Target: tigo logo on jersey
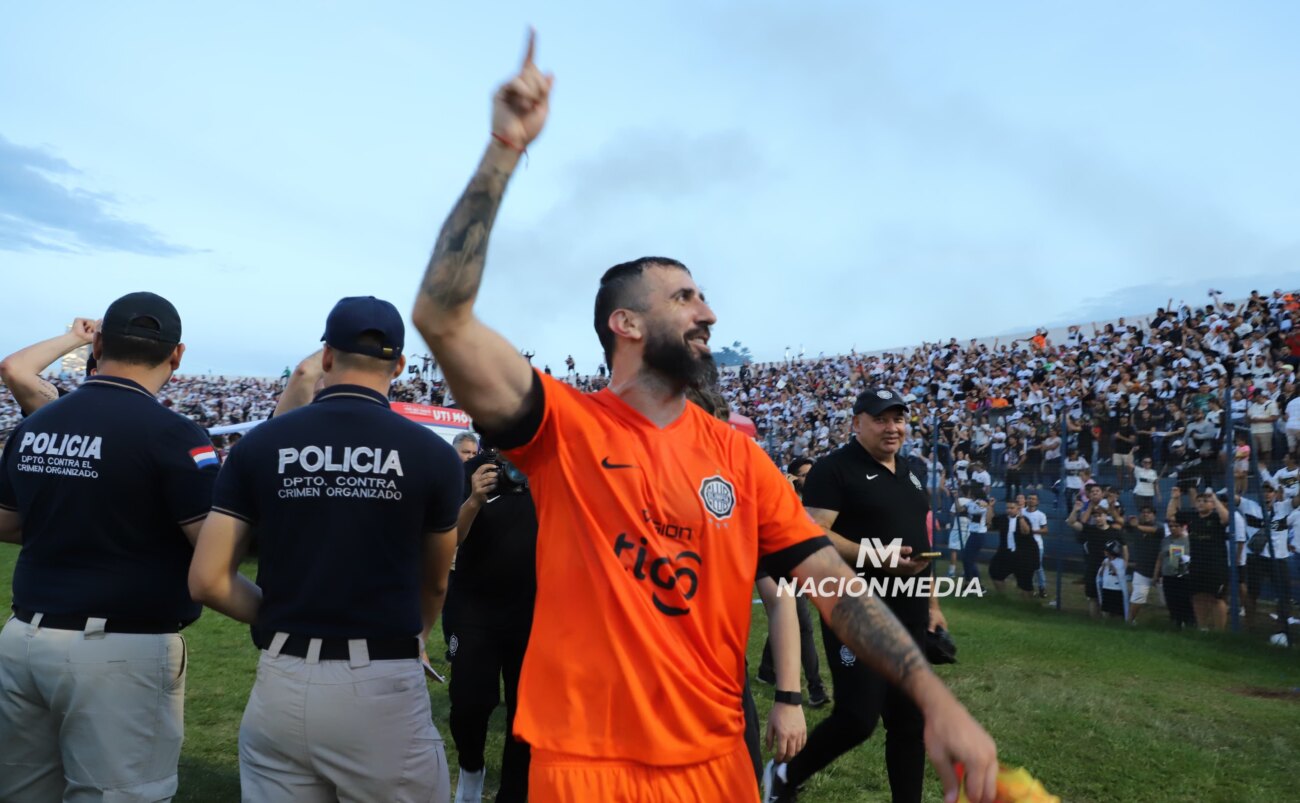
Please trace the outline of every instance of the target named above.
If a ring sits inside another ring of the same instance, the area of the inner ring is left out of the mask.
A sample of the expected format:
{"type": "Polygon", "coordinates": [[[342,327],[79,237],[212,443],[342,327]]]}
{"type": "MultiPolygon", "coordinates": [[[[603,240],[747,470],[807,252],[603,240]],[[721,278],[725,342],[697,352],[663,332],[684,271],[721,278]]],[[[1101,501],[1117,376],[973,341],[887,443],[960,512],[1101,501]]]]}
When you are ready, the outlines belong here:
{"type": "Polygon", "coordinates": [[[689,606],[671,603],[688,602],[695,596],[699,585],[699,576],[696,570],[702,563],[702,556],[692,551],[682,551],[673,557],[663,556],[654,558],[648,550],[649,542],[645,537],[639,539],[639,546],[628,539],[626,533],[619,533],[613,545],[614,554],[637,581],[649,581],[657,590],[652,589],[652,602],[658,611],[667,616],[681,616],[690,613],[689,606]]]}
{"type": "Polygon", "coordinates": [[[195,448],[189,452],[197,467],[201,469],[213,466],[219,465],[219,459],[213,447],[209,446],[195,448]]]}
{"type": "Polygon", "coordinates": [[[735,494],[733,485],[718,474],[703,480],[700,485],[699,494],[708,512],[719,520],[731,517],[735,504],[735,494]]]}

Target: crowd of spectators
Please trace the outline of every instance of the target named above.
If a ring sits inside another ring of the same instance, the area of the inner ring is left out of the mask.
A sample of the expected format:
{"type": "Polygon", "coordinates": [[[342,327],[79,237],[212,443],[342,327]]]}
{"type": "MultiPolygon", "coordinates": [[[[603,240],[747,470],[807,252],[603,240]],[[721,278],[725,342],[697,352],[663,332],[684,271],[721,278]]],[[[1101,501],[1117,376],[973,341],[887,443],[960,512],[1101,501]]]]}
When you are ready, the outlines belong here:
{"type": "Polygon", "coordinates": [[[1050,487],[1060,475],[1064,459],[1073,485],[1082,471],[1081,458],[1096,475],[1100,464],[1127,488],[1136,483],[1144,460],[1165,477],[1200,460],[1202,471],[1222,461],[1221,421],[1226,411],[1240,436],[1233,452],[1233,474],[1240,478],[1252,464],[1276,472],[1300,435],[1300,401],[1296,401],[1300,343],[1300,296],[1278,290],[1267,296],[1256,292],[1243,302],[1224,302],[1214,293],[1209,304],[1162,307],[1141,321],[1108,323],[1103,328],[1070,326],[1062,342],[1053,342],[1044,330],[1012,342],[928,343],[906,352],[865,355],[852,354],[812,360],[750,365],[724,375],[723,391],[735,410],[754,419],[764,446],[780,465],[799,457],[817,458],[848,440],[852,399],[866,386],[882,386],[902,391],[911,405],[913,424],[909,451],[928,455],[937,439],[938,460],[947,472],[967,476],[978,467],[988,471],[999,486],[1007,479],[1026,488],[1050,487]]]}
{"type": "MultiPolygon", "coordinates": [[[[925,343],[909,351],[864,355],[855,354],[747,365],[722,371],[721,390],[735,411],[753,419],[764,447],[779,465],[800,457],[817,458],[848,440],[852,399],[867,385],[901,390],[910,403],[913,425],[909,452],[929,455],[936,440],[944,472],[968,475],[976,462],[1001,484],[1006,475],[1026,487],[1051,485],[1073,448],[1096,475],[1099,464],[1115,467],[1118,480],[1134,481],[1145,457],[1166,474],[1188,460],[1222,453],[1221,424],[1225,410],[1242,436],[1233,453],[1234,475],[1251,462],[1275,471],[1300,434],[1300,402],[1296,402],[1300,344],[1300,296],[1278,290],[1267,296],[1255,291],[1245,301],[1225,302],[1214,292],[1205,306],[1170,305],[1139,321],[1070,327],[1061,342],[1052,341],[1045,330],[1009,342],[925,343]]],[[[159,394],[163,402],[208,428],[263,419],[273,410],[284,379],[179,375],[159,394]]],[[[394,400],[451,405],[440,382],[413,375],[394,385],[394,400]]],[[[562,378],[584,391],[605,386],[607,373],[579,376],[569,356],[562,378]]],[[[6,393],[0,400],[0,434],[11,430],[21,419],[15,402],[6,393]]],[[[53,381],[65,391],[75,388],[81,377],[64,374],[53,381]]]]}

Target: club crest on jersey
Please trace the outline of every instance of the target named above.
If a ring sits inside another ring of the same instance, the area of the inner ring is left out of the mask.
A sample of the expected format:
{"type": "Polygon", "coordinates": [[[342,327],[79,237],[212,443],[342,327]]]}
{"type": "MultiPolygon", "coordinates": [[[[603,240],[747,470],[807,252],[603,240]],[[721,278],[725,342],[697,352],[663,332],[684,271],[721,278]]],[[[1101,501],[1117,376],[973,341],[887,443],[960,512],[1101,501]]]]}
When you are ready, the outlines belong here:
{"type": "Polygon", "coordinates": [[[915,474],[909,471],[909,476],[911,481],[915,487],[919,490],[924,490],[922,484],[915,474]]]}
{"type": "Polygon", "coordinates": [[[849,667],[853,666],[856,663],[857,657],[847,645],[842,645],[839,652],[841,661],[844,666],[849,667]]]}
{"type": "Polygon", "coordinates": [[[730,517],[734,509],[736,500],[734,486],[720,475],[714,475],[703,480],[700,486],[699,495],[709,513],[720,520],[730,517]]]}

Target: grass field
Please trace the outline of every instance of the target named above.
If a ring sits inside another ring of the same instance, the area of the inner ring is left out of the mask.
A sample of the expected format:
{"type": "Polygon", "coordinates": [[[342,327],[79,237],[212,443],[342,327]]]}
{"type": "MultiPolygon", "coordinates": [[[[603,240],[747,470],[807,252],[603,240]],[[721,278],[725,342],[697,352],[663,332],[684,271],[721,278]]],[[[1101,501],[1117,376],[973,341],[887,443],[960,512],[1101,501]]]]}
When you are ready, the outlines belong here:
{"type": "MultiPolygon", "coordinates": [[[[1261,638],[1172,632],[1162,624],[1163,610],[1151,608],[1148,626],[1136,629],[1001,598],[952,600],[944,607],[960,650],[960,663],[938,671],[998,740],[1003,761],[1027,767],[1065,801],[1188,801],[1233,803],[1300,799],[1289,771],[1300,752],[1300,661],[1295,653],[1265,646],[1261,638]]],[[[258,658],[244,627],[209,611],[186,632],[190,653],[180,801],[238,801],[237,731],[258,658]]],[[[881,732],[808,783],[801,799],[811,803],[888,800],[881,732]]],[[[505,718],[498,708],[488,749],[489,790],[494,790],[505,718]]],[[[447,739],[448,706],[445,687],[433,686],[434,719],[447,739]]],[[[756,667],[767,625],[757,605],[750,647],[750,664],[756,667]]],[[[10,578],[16,549],[0,544],[0,576],[10,578]]],[[[771,690],[756,685],[760,713],[766,715],[771,690]]],[[[941,800],[937,779],[931,771],[926,801],[941,800]]],[[[9,582],[0,580],[0,604],[8,607],[9,582]]],[[[830,710],[807,711],[810,728],[830,710]]],[[[449,759],[455,767],[454,747],[448,742],[449,759]]]]}

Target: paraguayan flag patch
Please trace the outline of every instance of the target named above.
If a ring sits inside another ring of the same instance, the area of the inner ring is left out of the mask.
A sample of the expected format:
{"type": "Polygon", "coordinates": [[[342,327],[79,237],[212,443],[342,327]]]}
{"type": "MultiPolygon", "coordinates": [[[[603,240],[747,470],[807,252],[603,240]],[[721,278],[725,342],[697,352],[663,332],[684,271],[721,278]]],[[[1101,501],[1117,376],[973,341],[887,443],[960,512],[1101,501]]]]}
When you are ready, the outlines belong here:
{"type": "Polygon", "coordinates": [[[198,468],[205,468],[211,466],[219,465],[219,459],[213,447],[209,446],[194,448],[189,453],[198,468]]]}

